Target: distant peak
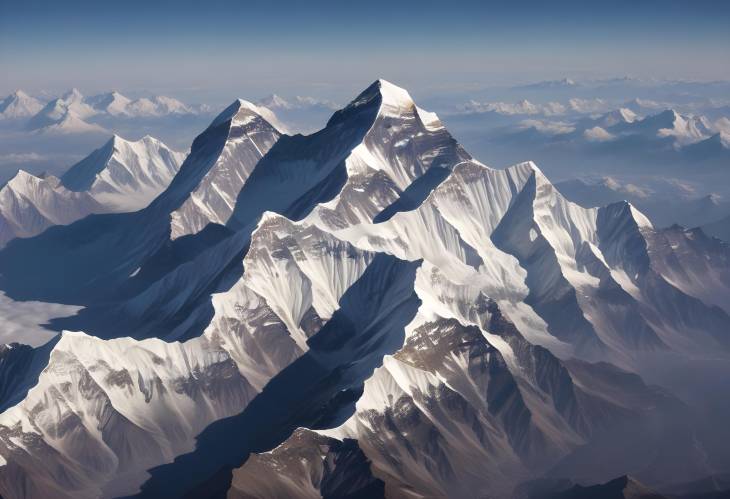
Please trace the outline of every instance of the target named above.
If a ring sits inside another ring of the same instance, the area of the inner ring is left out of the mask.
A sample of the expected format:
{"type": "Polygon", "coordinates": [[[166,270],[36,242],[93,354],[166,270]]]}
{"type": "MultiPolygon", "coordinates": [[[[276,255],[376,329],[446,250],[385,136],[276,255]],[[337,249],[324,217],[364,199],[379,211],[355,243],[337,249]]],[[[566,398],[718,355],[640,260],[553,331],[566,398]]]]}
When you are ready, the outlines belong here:
{"type": "Polygon", "coordinates": [[[287,109],[291,108],[291,104],[287,100],[276,94],[271,94],[260,101],[256,104],[267,107],[271,109],[287,109]]]}
{"type": "Polygon", "coordinates": [[[675,119],[681,118],[681,116],[676,110],[672,109],[667,109],[656,115],[656,116],[668,119],[677,120],[675,119]]]}
{"type": "Polygon", "coordinates": [[[74,87],[63,95],[63,99],[65,100],[82,98],[84,96],[83,95],[78,89],[74,87]]]}
{"type": "Polygon", "coordinates": [[[624,107],[618,109],[618,113],[624,120],[628,122],[632,122],[636,120],[636,115],[631,109],[624,107]]]}
{"type": "Polygon", "coordinates": [[[26,187],[30,183],[35,182],[41,180],[40,178],[22,169],[19,169],[14,177],[9,180],[7,184],[11,189],[16,190],[21,190],[26,187]]]}

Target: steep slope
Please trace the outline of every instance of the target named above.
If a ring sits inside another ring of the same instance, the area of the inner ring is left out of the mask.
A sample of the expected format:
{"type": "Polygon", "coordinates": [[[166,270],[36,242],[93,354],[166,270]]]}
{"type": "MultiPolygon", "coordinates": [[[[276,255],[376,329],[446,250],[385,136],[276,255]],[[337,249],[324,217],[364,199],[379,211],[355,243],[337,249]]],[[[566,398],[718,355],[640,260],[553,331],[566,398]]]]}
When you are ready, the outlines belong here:
{"type": "Polygon", "coordinates": [[[726,272],[728,249],[657,230],[628,202],[587,210],[565,200],[532,162],[502,170],[493,170],[470,158],[434,115],[418,108],[407,92],[381,79],[332,116],[324,130],[308,136],[283,136],[256,107],[237,100],[200,135],[170,186],[140,213],[91,217],[11,245],[0,254],[4,283],[17,293],[78,291],[73,298],[91,306],[78,319],[95,335],[67,332],[51,347],[47,368],[12,383],[12,406],[0,416],[0,494],[11,497],[91,497],[141,493],[142,497],[180,496],[229,477],[233,495],[277,496],[301,484],[311,497],[364,494],[410,497],[505,497],[516,484],[552,469],[577,470],[586,451],[614,467],[627,462],[648,475],[679,469],[689,479],[705,470],[685,409],[671,397],[612,365],[584,360],[608,360],[638,369],[653,354],[727,356],[730,317],[696,285],[714,268],[726,272]],[[16,269],[17,262],[37,260],[36,274],[16,269]],[[661,440],[667,453],[660,461],[653,451],[661,440]],[[105,293],[103,306],[86,300],[105,293]],[[664,418],[681,422],[667,430],[664,418]]]}
{"type": "Polygon", "coordinates": [[[211,126],[230,120],[227,141],[215,162],[180,207],[171,213],[171,238],[175,239],[182,236],[197,233],[210,223],[225,225],[232,213],[238,193],[262,156],[266,154],[279,138],[281,133],[275,116],[269,110],[254,105],[246,101],[239,100],[227,108],[214,122],[211,126]]]}
{"type": "Polygon", "coordinates": [[[0,191],[0,248],[13,239],[34,237],[53,225],[68,225],[91,214],[100,213],[134,211],[145,207],[169,184],[186,155],[168,148],[158,140],[148,137],[136,142],[129,142],[115,135],[105,146],[93,152],[86,158],[72,167],[59,179],[52,176],[37,177],[20,170],[0,191]]]}
{"type": "Polygon", "coordinates": [[[147,136],[135,142],[126,140],[115,134],[103,147],[91,153],[88,157],[71,167],[61,178],[61,182],[67,189],[77,192],[86,192],[103,205],[107,207],[106,211],[120,212],[138,210],[146,206],[167,187],[177,172],[185,157],[185,153],[174,151],[155,138],[147,136]]]}
{"type": "Polygon", "coordinates": [[[30,119],[27,126],[29,130],[44,131],[56,131],[60,133],[87,132],[100,131],[101,127],[97,125],[86,123],[85,119],[97,114],[96,110],[85,102],[84,96],[76,89],[72,89],[61,97],[54,99],[47,104],[30,119]]]}
{"type": "MultiPolygon", "coordinates": [[[[108,494],[130,492],[140,483],[145,468],[163,462],[192,446],[193,438],[209,422],[240,412],[273,376],[308,350],[305,340],[321,327],[318,313],[304,302],[301,326],[289,312],[293,304],[275,293],[289,288],[292,277],[300,276],[302,287],[310,287],[320,316],[335,315],[341,301],[349,323],[355,325],[362,339],[375,332],[376,336],[364,343],[354,342],[349,357],[337,356],[336,362],[376,362],[384,339],[397,332],[398,319],[413,305],[408,278],[409,265],[358,251],[316,230],[303,230],[293,239],[278,240],[277,231],[288,228],[297,231],[288,221],[275,217],[263,222],[254,235],[248,265],[258,263],[270,279],[259,279],[255,272],[245,275],[231,290],[215,297],[216,317],[203,336],[184,343],[167,343],[154,339],[137,342],[128,338],[106,341],[77,333],[65,333],[51,352],[49,364],[22,404],[2,414],[4,430],[3,444],[9,466],[0,468],[0,483],[4,495],[17,496],[24,488],[29,495],[44,494],[77,497],[96,496],[103,485],[108,494]],[[269,259],[292,269],[284,275],[263,264],[269,259]],[[299,268],[289,252],[308,255],[299,268]],[[71,427],[65,427],[53,414],[60,410],[71,427]],[[351,272],[332,273],[352,260],[351,272]],[[328,275],[337,285],[334,289],[321,279],[328,275]],[[389,315],[395,323],[390,327],[384,327],[389,315]],[[42,441],[32,436],[40,430],[42,441]],[[307,330],[302,341],[301,327],[307,330]]],[[[328,326],[334,339],[344,335],[342,317],[328,326]]],[[[331,362],[327,347],[323,347],[321,363],[331,362]]],[[[349,341],[347,335],[336,341],[349,341]]]]}
{"type": "Polygon", "coordinates": [[[26,238],[34,236],[54,225],[65,225],[91,214],[105,211],[105,207],[86,192],[73,192],[63,187],[59,179],[53,176],[37,177],[21,170],[7,184],[0,189],[0,247],[4,246],[11,240],[19,237],[26,238]]]}

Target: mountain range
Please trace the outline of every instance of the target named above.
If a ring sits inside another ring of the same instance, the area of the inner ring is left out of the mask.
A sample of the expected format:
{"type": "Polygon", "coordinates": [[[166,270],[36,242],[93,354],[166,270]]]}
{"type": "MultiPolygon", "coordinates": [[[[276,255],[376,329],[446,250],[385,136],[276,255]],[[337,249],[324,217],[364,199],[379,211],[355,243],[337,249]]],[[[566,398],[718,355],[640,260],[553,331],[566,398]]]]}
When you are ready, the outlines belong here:
{"type": "Polygon", "coordinates": [[[13,93],[5,97],[0,103],[0,117],[6,119],[23,118],[32,116],[39,112],[43,107],[42,102],[19,89],[13,93]]]}
{"type": "Polygon", "coordinates": [[[30,96],[21,90],[17,91],[0,101],[0,117],[9,120],[26,120],[26,129],[38,132],[58,134],[83,133],[108,133],[98,121],[112,119],[151,119],[172,116],[194,115],[208,112],[207,106],[189,106],[174,98],[163,96],[144,97],[136,99],[131,99],[116,91],[86,97],[79,90],[74,88],[62,95],[45,102],[30,96]]]}
{"type": "MultiPolygon", "coordinates": [[[[716,194],[700,196],[683,184],[664,179],[649,185],[643,184],[639,185],[609,176],[599,178],[573,179],[562,181],[555,184],[556,188],[569,200],[588,208],[627,200],[637,207],[648,216],[655,226],[666,227],[676,224],[688,227],[704,226],[730,215],[730,202],[716,194]]],[[[705,231],[709,234],[719,237],[717,233],[705,231]]]]}
{"type": "MultiPolygon", "coordinates": [[[[730,357],[730,246],[695,229],[655,227],[643,213],[626,200],[588,209],[568,200],[530,160],[498,171],[473,158],[434,114],[418,107],[406,90],[379,79],[331,117],[324,128],[309,135],[289,135],[270,110],[243,100],[233,101],[194,141],[179,169],[154,159],[135,169],[137,157],[166,156],[151,138],[130,145],[116,138],[54,182],[66,197],[119,206],[143,185],[155,185],[138,210],[97,214],[9,242],[0,253],[0,287],[10,298],[84,306],[75,316],[50,321],[62,333],[37,349],[16,343],[0,349],[0,494],[6,498],[167,497],[516,497],[534,479],[565,477],[612,492],[645,494],[667,482],[691,481],[730,467],[726,405],[694,406],[683,397],[708,390],[720,396],[730,357]],[[139,183],[127,184],[114,173],[123,166],[139,183]]],[[[605,129],[611,133],[629,125],[620,120],[605,129]]],[[[581,487],[556,492],[580,498],[581,487]]],[[[68,112],[86,112],[71,98],[68,112]]]]}
{"type": "Polygon", "coordinates": [[[51,175],[36,176],[21,170],[5,185],[0,190],[0,248],[16,237],[32,237],[55,225],[66,225],[94,213],[135,211],[143,208],[165,189],[176,173],[186,154],[171,150],[153,137],[146,137],[134,143],[115,135],[101,148],[70,168],[60,179],[51,175]]]}

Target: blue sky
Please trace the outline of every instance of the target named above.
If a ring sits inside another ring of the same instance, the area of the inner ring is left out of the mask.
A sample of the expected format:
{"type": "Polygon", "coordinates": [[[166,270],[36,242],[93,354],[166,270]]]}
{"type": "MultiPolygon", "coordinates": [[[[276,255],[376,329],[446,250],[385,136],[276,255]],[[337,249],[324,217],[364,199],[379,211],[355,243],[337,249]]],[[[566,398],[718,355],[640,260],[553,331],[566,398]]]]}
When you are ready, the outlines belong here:
{"type": "Polygon", "coordinates": [[[19,88],[56,92],[75,85],[88,93],[112,88],[129,92],[161,92],[192,99],[229,101],[231,95],[262,95],[271,91],[343,98],[351,95],[378,77],[385,77],[416,91],[429,92],[483,85],[507,84],[566,77],[593,78],[628,75],[643,77],[702,80],[730,79],[730,2],[722,1],[507,2],[437,1],[231,1],[68,1],[0,0],[0,94],[19,88]]]}

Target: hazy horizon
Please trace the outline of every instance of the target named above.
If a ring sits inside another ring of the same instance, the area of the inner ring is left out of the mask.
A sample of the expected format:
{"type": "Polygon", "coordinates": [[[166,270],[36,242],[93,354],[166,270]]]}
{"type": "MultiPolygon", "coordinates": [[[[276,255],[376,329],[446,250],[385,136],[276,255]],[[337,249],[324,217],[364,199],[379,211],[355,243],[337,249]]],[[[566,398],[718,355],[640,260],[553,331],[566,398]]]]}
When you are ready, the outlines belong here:
{"type": "Polygon", "coordinates": [[[87,94],[112,89],[130,93],[162,93],[197,102],[224,103],[236,97],[258,97],[274,92],[347,100],[377,78],[386,78],[422,96],[475,88],[569,78],[585,80],[629,76],[646,79],[709,81],[730,79],[730,65],[725,54],[730,40],[727,24],[730,3],[711,1],[696,3],[677,2],[623,2],[595,6],[570,1],[558,5],[529,2],[508,6],[469,1],[447,6],[434,2],[370,2],[365,6],[326,1],[310,7],[293,2],[280,2],[274,7],[264,2],[212,1],[201,7],[192,2],[126,2],[123,7],[84,1],[59,4],[43,0],[5,6],[0,21],[0,64],[6,69],[0,77],[0,95],[21,88],[30,92],[56,94],[75,86],[87,94]]]}

